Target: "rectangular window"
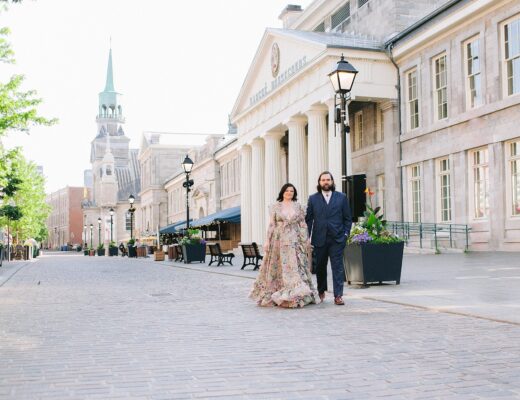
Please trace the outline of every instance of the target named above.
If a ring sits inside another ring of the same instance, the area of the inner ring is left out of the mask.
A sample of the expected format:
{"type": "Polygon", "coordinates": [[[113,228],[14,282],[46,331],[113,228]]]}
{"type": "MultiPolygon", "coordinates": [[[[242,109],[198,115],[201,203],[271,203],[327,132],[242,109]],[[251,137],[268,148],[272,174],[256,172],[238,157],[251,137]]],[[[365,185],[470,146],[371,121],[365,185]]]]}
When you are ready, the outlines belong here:
{"type": "Polygon", "coordinates": [[[472,166],[473,180],[473,215],[475,219],[487,218],[489,211],[489,199],[488,188],[489,182],[488,149],[481,149],[474,151],[470,154],[472,166]]]}
{"type": "Polygon", "coordinates": [[[421,223],[421,172],[420,165],[417,165],[410,167],[410,180],[411,202],[411,216],[412,222],[417,223],[421,223]]]}
{"type": "Polygon", "coordinates": [[[450,164],[450,160],[447,158],[438,161],[438,169],[439,191],[440,196],[439,201],[440,206],[439,208],[440,214],[440,218],[441,222],[450,222],[452,218],[451,213],[451,185],[450,164]]]}
{"type": "Polygon", "coordinates": [[[358,150],[362,148],[363,146],[363,115],[362,111],[355,113],[355,137],[354,150],[358,150]]]}
{"type": "Polygon", "coordinates": [[[319,25],[314,28],[314,32],[324,32],[325,30],[325,23],[323,22],[319,24],[319,25]]]}
{"type": "Polygon", "coordinates": [[[505,64],[507,87],[507,91],[508,95],[520,93],[520,17],[504,25],[504,46],[505,64]]]}
{"type": "Polygon", "coordinates": [[[385,213],[385,176],[386,175],[382,174],[377,176],[377,187],[376,191],[377,201],[377,206],[381,207],[381,213],[385,213]]]}
{"type": "Polygon", "coordinates": [[[466,102],[468,109],[476,107],[482,104],[481,79],[480,52],[480,38],[475,38],[465,43],[466,85],[466,102]]]}
{"type": "Polygon", "coordinates": [[[419,127],[419,112],[418,89],[417,74],[417,70],[413,70],[407,74],[408,98],[408,109],[409,129],[414,129],[419,127]]]}
{"type": "Polygon", "coordinates": [[[448,114],[447,86],[447,59],[446,55],[443,55],[434,59],[434,85],[435,91],[436,119],[439,120],[447,118],[448,114]]]}
{"type": "Polygon", "coordinates": [[[358,8],[359,8],[366,4],[369,0],[358,0],[358,8]]]}
{"type": "Polygon", "coordinates": [[[520,216],[520,140],[516,141],[508,144],[509,170],[511,182],[511,216],[520,216]]]}
{"type": "Polygon", "coordinates": [[[132,218],[130,213],[128,212],[126,213],[125,214],[125,225],[126,231],[130,231],[131,229],[132,218]]]}
{"type": "Polygon", "coordinates": [[[376,135],[375,142],[378,143],[382,142],[384,139],[384,126],[383,113],[380,107],[380,105],[377,105],[376,114],[376,135]]]}
{"type": "Polygon", "coordinates": [[[346,2],[338,11],[331,16],[331,28],[333,29],[340,25],[343,22],[348,18],[350,17],[350,2],[346,2]]]}

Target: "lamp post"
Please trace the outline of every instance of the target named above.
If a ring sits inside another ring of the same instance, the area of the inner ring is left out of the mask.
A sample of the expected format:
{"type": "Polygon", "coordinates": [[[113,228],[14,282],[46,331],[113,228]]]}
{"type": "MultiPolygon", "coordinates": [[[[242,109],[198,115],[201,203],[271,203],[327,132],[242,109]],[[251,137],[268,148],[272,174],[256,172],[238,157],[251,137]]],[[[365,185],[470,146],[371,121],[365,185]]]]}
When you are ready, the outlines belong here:
{"type": "Polygon", "coordinates": [[[87,244],[87,226],[88,225],[84,224],[84,242],[83,242],[86,247],[87,244]]]}
{"type": "Polygon", "coordinates": [[[129,210],[127,211],[130,213],[131,221],[130,227],[131,229],[131,235],[130,239],[133,239],[133,215],[135,211],[135,209],[133,206],[135,199],[136,198],[132,195],[130,195],[128,199],[130,206],[129,210]]]}
{"type": "Polygon", "coordinates": [[[340,98],[339,109],[336,102],[335,122],[340,124],[341,134],[341,146],[342,168],[342,189],[343,193],[347,193],[347,179],[348,173],[347,169],[346,134],[350,132],[350,128],[348,124],[347,102],[350,98],[350,93],[356,76],[358,72],[349,62],[345,60],[343,55],[342,55],[335,69],[328,75],[330,79],[336,94],[335,99],[340,98]]]}
{"type": "Polygon", "coordinates": [[[110,240],[112,243],[113,239],[113,221],[114,209],[112,208],[111,207],[109,211],[110,217],[110,240]]]}
{"type": "Polygon", "coordinates": [[[57,227],[54,227],[54,246],[57,250],[59,247],[59,245],[57,239],[57,227]]]}
{"type": "Polygon", "coordinates": [[[102,223],[101,217],[98,217],[97,221],[98,223],[98,247],[101,243],[101,221],[102,223]]]}
{"type": "Polygon", "coordinates": [[[93,246],[93,225],[91,222],[90,227],[90,247],[92,250],[93,246]]]}
{"type": "Polygon", "coordinates": [[[189,229],[189,194],[191,186],[194,184],[194,181],[189,179],[189,176],[192,170],[193,166],[193,162],[189,157],[187,154],[182,164],[183,168],[186,175],[186,180],[183,184],[183,187],[187,188],[186,189],[186,226],[187,232],[189,229]]]}

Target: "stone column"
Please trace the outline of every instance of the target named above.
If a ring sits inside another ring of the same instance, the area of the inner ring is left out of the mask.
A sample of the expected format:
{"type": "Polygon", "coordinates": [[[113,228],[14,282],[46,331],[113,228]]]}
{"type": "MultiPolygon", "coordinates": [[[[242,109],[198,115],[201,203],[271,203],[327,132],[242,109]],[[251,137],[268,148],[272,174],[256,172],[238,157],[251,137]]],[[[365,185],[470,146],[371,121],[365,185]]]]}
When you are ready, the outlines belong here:
{"type": "Polygon", "coordinates": [[[251,183],[251,189],[252,197],[251,201],[252,209],[251,219],[252,227],[252,240],[258,244],[263,244],[265,237],[265,221],[266,215],[265,192],[265,156],[264,141],[260,138],[255,138],[252,143],[252,165],[250,177],[251,183]]]}
{"type": "Polygon", "coordinates": [[[399,142],[399,118],[396,101],[388,101],[380,104],[383,115],[384,123],[384,163],[385,185],[385,219],[389,221],[401,221],[401,208],[403,208],[405,222],[409,217],[404,206],[407,194],[405,174],[403,170],[403,188],[401,188],[401,179],[399,142]]]}
{"type": "Polygon", "coordinates": [[[328,159],[328,165],[327,169],[331,172],[335,180],[336,189],[341,192],[341,167],[342,163],[341,156],[341,135],[339,127],[335,122],[334,118],[335,116],[335,103],[333,98],[327,102],[328,110],[328,159]]]}
{"type": "Polygon", "coordinates": [[[252,154],[251,147],[248,145],[244,145],[240,148],[241,164],[241,177],[240,175],[241,183],[241,241],[245,243],[252,241],[251,222],[252,205],[251,200],[251,188],[252,154]]]}
{"type": "Polygon", "coordinates": [[[307,149],[305,131],[306,119],[301,117],[292,117],[287,124],[289,131],[289,182],[293,184],[298,191],[299,200],[302,204],[306,204],[308,199],[307,182],[307,149]]]}
{"type": "Polygon", "coordinates": [[[316,184],[320,173],[327,170],[328,162],[328,141],[327,122],[326,117],[328,110],[325,106],[315,106],[306,112],[308,119],[308,175],[307,179],[308,185],[308,193],[311,194],[316,191],[316,184]]]}
{"type": "Polygon", "coordinates": [[[277,196],[282,185],[282,180],[281,161],[282,157],[281,150],[280,141],[285,132],[282,131],[271,131],[264,136],[265,144],[265,184],[266,222],[268,219],[268,206],[276,201],[277,196]]]}

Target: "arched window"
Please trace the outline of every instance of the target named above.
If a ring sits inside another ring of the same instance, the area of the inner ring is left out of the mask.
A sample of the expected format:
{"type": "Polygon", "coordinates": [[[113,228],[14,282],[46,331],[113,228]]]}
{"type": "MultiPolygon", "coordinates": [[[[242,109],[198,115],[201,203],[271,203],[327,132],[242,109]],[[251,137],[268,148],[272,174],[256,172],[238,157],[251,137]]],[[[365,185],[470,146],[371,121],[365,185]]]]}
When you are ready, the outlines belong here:
{"type": "Polygon", "coordinates": [[[107,165],[106,168],[106,175],[108,176],[112,175],[112,170],[110,165],[107,165]]]}
{"type": "Polygon", "coordinates": [[[198,218],[201,218],[205,216],[204,210],[203,207],[200,207],[199,211],[199,215],[198,218]]]}
{"type": "Polygon", "coordinates": [[[107,109],[106,105],[102,105],[102,116],[105,117],[107,116],[107,109]]]}
{"type": "Polygon", "coordinates": [[[122,114],[122,108],[119,104],[118,109],[118,113],[120,117],[122,114]]]}

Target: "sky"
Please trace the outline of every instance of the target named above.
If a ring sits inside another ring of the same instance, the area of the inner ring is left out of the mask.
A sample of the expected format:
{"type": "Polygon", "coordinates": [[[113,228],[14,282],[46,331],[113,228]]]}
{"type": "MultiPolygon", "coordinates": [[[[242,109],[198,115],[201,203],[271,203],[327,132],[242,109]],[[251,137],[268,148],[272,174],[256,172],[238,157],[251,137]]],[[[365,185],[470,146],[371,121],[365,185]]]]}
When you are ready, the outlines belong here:
{"type": "MultiPolygon", "coordinates": [[[[48,118],[59,118],[59,124],[49,127],[33,127],[29,133],[12,133],[3,142],[6,147],[22,146],[26,157],[43,167],[48,194],[66,186],[83,186],[83,171],[90,168],[90,143],[97,134],[95,120],[98,108],[98,93],[104,89],[109,50],[112,46],[115,90],[123,94],[122,103],[126,121],[124,128],[132,148],[139,148],[143,131],[187,133],[222,134],[227,132],[228,118],[266,27],[283,27],[278,16],[287,4],[299,4],[305,9],[312,0],[200,0],[196,1],[150,0],[24,0],[22,4],[11,4],[7,11],[0,13],[0,27],[8,26],[11,30],[10,41],[15,52],[16,65],[0,65],[0,78],[3,83],[13,74],[25,74],[24,90],[35,89],[44,101],[39,108],[40,114],[48,118]]],[[[185,145],[189,137],[179,136],[185,145]]]]}

